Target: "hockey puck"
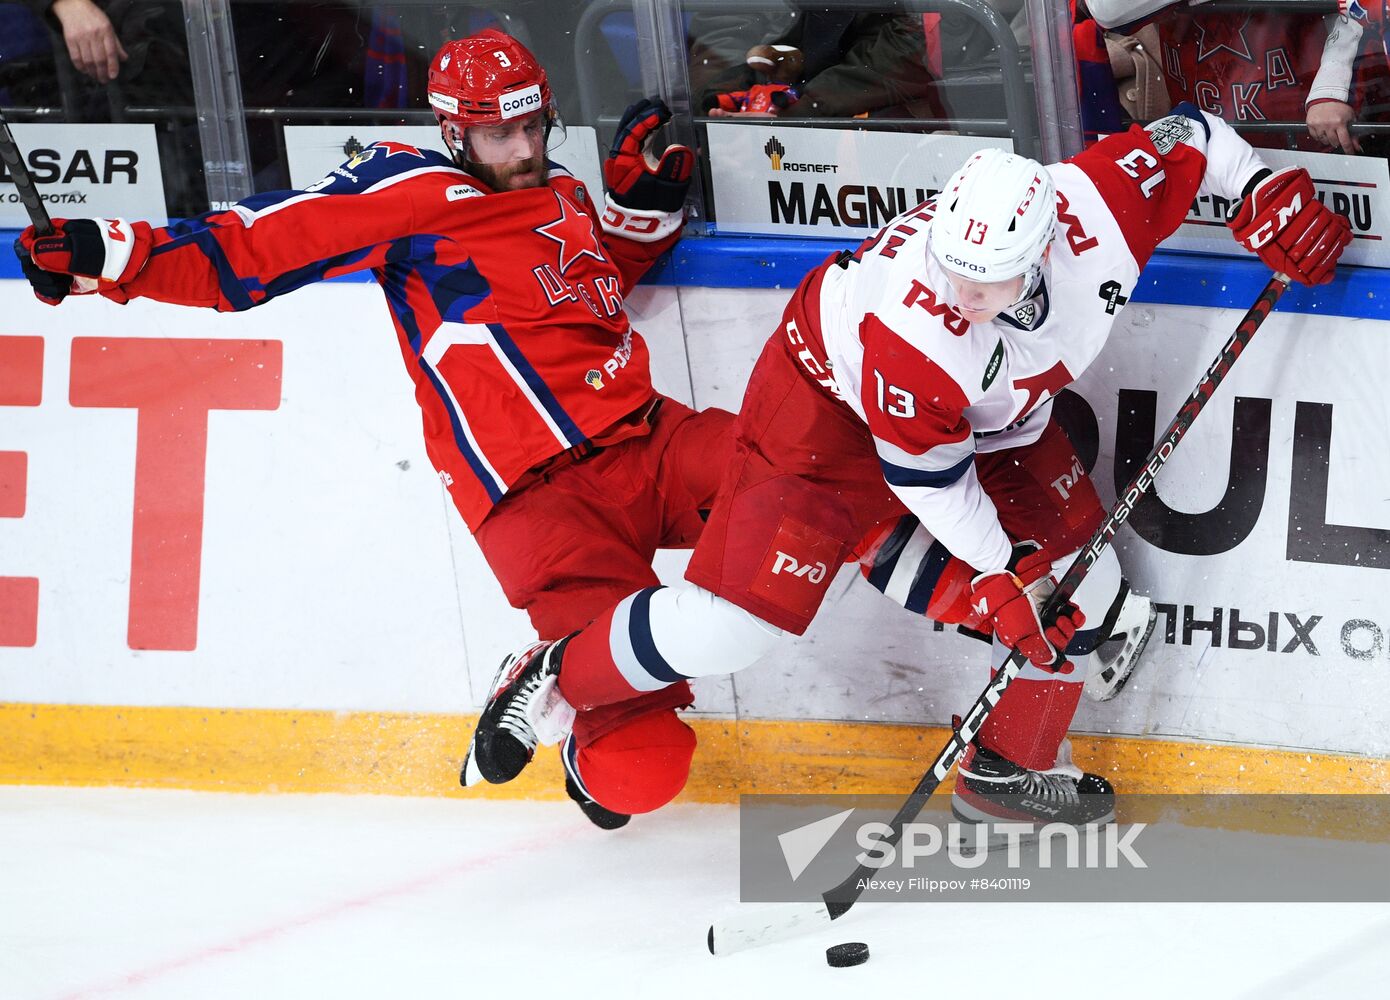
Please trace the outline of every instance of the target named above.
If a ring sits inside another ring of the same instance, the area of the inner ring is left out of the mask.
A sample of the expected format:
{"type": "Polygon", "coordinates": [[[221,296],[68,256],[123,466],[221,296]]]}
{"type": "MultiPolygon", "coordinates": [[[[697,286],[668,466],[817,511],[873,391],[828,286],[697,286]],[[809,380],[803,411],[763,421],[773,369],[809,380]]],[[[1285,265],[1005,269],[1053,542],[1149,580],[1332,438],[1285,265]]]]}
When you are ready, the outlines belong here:
{"type": "Polygon", "coordinates": [[[869,949],[867,943],[857,942],[850,942],[832,946],[827,949],[826,954],[827,963],[832,967],[851,967],[866,963],[869,958],[869,949]]]}

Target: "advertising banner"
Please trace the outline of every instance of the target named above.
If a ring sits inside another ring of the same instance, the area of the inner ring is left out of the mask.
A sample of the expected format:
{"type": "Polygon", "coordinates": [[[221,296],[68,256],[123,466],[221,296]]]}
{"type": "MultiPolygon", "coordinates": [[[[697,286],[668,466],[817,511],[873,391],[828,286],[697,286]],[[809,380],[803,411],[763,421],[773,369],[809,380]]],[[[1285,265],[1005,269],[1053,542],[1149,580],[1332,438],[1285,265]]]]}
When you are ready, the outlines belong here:
{"type": "MultiPolygon", "coordinates": [[[[145,220],[160,226],[168,221],[154,124],[15,124],[10,126],[19,147],[24,153],[28,171],[52,217],[116,217],[145,220]]],[[[0,162],[0,228],[23,228],[31,224],[6,167],[0,162]]]]}
{"type": "Polygon", "coordinates": [[[820,129],[780,125],[709,123],[708,135],[717,231],[729,233],[843,237],[869,234],[892,218],[932,196],[971,153],[983,148],[1012,148],[1008,139],[820,129]]]}
{"type": "MultiPolygon", "coordinates": [[[[283,130],[292,188],[303,189],[324,177],[372,143],[383,141],[398,142],[424,149],[444,151],[439,129],[435,126],[325,125],[287,126],[283,130]]],[[[549,156],[576,176],[597,196],[603,191],[596,130],[585,126],[566,126],[563,132],[552,132],[549,156]]]]}
{"type": "MultiPolygon", "coordinates": [[[[1341,259],[1348,263],[1390,268],[1390,171],[1384,158],[1268,149],[1261,149],[1258,154],[1274,170],[1290,166],[1302,166],[1310,172],[1320,199],[1335,212],[1347,216],[1351,224],[1353,240],[1341,259]]],[[[1224,222],[1233,204],[1227,199],[1212,195],[1201,195],[1195,201],[1186,221],[1177,232],[1162,244],[1164,248],[1241,256],[1243,252],[1234,242],[1224,222]]]]}
{"type": "MultiPolygon", "coordinates": [[[[836,237],[867,236],[896,215],[932,196],[970,153],[986,147],[1012,148],[1007,139],[897,133],[738,123],[709,123],[708,131],[716,230],[726,233],[836,237]]],[[[1353,241],[1342,259],[1349,263],[1390,268],[1390,168],[1384,158],[1262,149],[1259,154],[1272,169],[1301,165],[1310,171],[1320,199],[1351,221],[1353,241]]],[[[1185,224],[1163,244],[1164,248],[1236,256],[1245,254],[1234,242],[1224,223],[1233,201],[1205,193],[1196,199],[1185,224]]]]}

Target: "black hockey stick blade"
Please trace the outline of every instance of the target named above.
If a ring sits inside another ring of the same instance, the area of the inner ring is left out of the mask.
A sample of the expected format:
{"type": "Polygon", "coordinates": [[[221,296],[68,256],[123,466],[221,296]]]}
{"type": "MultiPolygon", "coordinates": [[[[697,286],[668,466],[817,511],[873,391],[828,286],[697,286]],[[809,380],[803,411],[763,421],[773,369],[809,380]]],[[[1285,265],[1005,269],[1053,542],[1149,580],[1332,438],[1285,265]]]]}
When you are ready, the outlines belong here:
{"type": "MultiPolygon", "coordinates": [[[[1104,522],[1075,558],[1040,611],[1044,622],[1054,621],[1061,606],[1067,602],[1143,496],[1147,494],[1157,474],[1287,288],[1291,279],[1282,273],[1274,274],[1162,435],[1127,487],[1120,491],[1104,522]]],[[[711,924],[706,942],[713,955],[725,955],[778,941],[830,923],[848,913],[858,899],[865,878],[874,870],[863,864],[838,885],[822,894],[822,902],[786,904],[779,908],[763,908],[711,924]]],[[[880,842],[895,848],[906,825],[914,820],[980,729],[1024,664],[1024,656],[1015,648],[995,674],[890,823],[893,832],[880,842]]]]}
{"type": "Polygon", "coordinates": [[[23,156],[4,117],[0,113],[0,159],[5,165],[37,234],[46,235],[52,232],[51,221],[34,183],[28,172],[23,156]]]}

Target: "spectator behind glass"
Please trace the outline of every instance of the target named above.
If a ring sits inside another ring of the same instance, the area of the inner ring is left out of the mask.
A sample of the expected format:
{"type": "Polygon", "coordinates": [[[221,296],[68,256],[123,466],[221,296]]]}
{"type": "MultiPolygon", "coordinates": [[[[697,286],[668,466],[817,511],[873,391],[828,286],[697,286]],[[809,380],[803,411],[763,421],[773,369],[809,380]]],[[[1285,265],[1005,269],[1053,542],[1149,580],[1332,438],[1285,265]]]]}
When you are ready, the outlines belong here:
{"type": "Polygon", "coordinates": [[[93,0],[23,0],[23,4],[41,15],[49,14],[58,22],[65,45],[74,67],[81,73],[102,84],[114,81],[119,74],[121,65],[129,57],[109,17],[93,0]]]}
{"type": "MultiPolygon", "coordinates": [[[[1354,21],[1335,15],[1262,11],[1203,11],[1169,0],[1085,0],[1091,15],[1104,27],[1125,31],[1151,20],[1159,30],[1167,88],[1173,102],[1188,101],[1235,124],[1274,121],[1306,121],[1307,136],[1294,139],[1298,149],[1362,153],[1362,144],[1347,128],[1361,115],[1373,119],[1384,115],[1388,76],[1380,45],[1354,21]]],[[[1282,134],[1247,132],[1243,136],[1255,146],[1285,146],[1282,134]]]]}
{"type": "MultiPolygon", "coordinates": [[[[62,91],[63,120],[75,122],[150,120],[156,125],[169,212],[176,216],[195,215],[207,209],[198,126],[190,107],[194,104],[185,15],[178,0],[23,0],[23,4],[60,36],[77,75],[56,64],[46,31],[37,52],[25,52],[12,75],[0,74],[0,87],[10,102],[53,107],[62,91]],[[130,113],[135,107],[177,109],[145,119],[130,113]]],[[[426,60],[414,50],[438,46],[432,38],[408,48],[402,33],[398,8],[386,5],[232,2],[230,10],[243,102],[249,108],[391,108],[406,105],[409,72],[415,72],[422,94],[426,60]]],[[[278,151],[280,122],[254,116],[247,121],[253,175],[258,190],[288,186],[288,176],[278,151]]],[[[11,41],[5,22],[0,23],[5,52],[11,41]]],[[[288,121],[315,121],[312,115],[288,121]]]]}
{"type": "Polygon", "coordinates": [[[689,26],[691,91],[697,108],[716,114],[750,114],[762,117],[851,117],[868,114],[877,117],[911,117],[905,104],[925,98],[935,83],[928,70],[921,16],[807,10],[765,14],[693,15],[689,26]],[[799,50],[803,60],[801,79],[791,83],[799,98],[785,107],[772,106],[760,112],[721,111],[719,97],[766,83],[746,62],[749,49],[762,45],[786,46],[799,50]]]}

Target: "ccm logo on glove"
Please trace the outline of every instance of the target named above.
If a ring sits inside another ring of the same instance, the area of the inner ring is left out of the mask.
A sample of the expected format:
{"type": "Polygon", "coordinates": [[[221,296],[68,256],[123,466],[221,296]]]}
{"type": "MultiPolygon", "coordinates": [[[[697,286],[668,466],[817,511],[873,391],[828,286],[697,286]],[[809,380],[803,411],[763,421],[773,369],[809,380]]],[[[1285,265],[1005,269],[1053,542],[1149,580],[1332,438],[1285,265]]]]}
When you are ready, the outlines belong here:
{"type": "Polygon", "coordinates": [[[1243,201],[1236,207],[1228,223],[1237,241],[1258,255],[1267,266],[1307,286],[1330,282],[1339,257],[1351,240],[1350,223],[1344,216],[1334,213],[1319,201],[1310,176],[1305,169],[1290,167],[1264,176],[1254,184],[1243,201]]]}

